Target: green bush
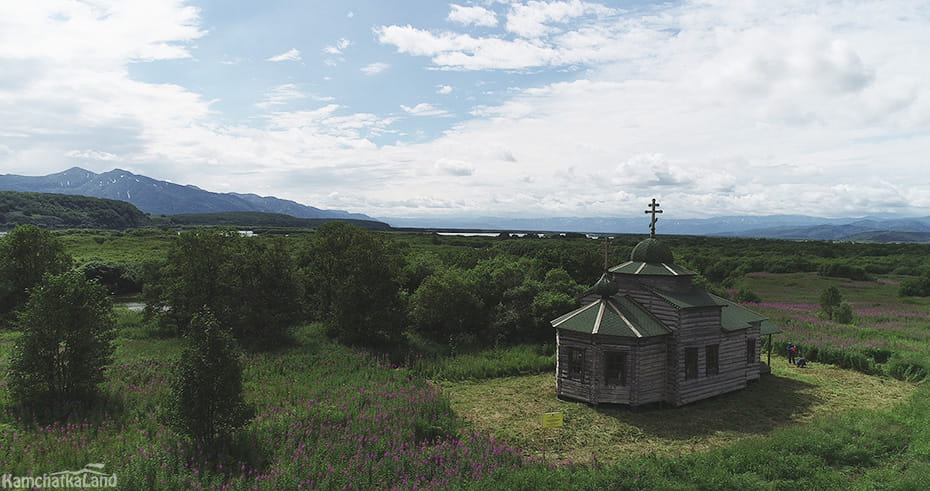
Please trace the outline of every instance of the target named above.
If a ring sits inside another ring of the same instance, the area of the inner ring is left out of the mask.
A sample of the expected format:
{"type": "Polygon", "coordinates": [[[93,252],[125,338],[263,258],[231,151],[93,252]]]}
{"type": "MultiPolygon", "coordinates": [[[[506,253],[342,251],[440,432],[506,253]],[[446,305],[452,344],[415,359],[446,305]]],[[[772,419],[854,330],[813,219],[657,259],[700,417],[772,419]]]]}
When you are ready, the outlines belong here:
{"type": "Polygon", "coordinates": [[[903,280],[900,285],[899,290],[899,296],[919,296],[923,297],[930,296],[930,276],[919,276],[921,277],[911,279],[903,280]]]}
{"type": "Polygon", "coordinates": [[[832,319],[837,322],[843,324],[851,324],[854,319],[854,314],[851,305],[847,302],[843,302],[832,312],[832,319]]]}
{"type": "Polygon", "coordinates": [[[930,364],[926,359],[918,357],[914,355],[907,355],[899,356],[896,353],[890,360],[887,366],[887,373],[893,377],[901,380],[912,381],[920,381],[926,379],[930,372],[930,364]]]}
{"type": "Polygon", "coordinates": [[[755,293],[750,289],[746,287],[742,287],[735,293],[734,300],[739,303],[757,303],[761,302],[761,298],[755,293]]]}
{"type": "Polygon", "coordinates": [[[867,281],[872,279],[863,267],[851,265],[844,262],[828,262],[820,265],[817,272],[821,276],[846,278],[859,281],[867,281]]]}
{"type": "Polygon", "coordinates": [[[802,345],[798,344],[799,350],[799,355],[811,361],[830,364],[868,374],[874,374],[880,372],[875,360],[870,357],[865,353],[858,351],[839,350],[831,348],[808,345],[802,345]]]}
{"type": "Polygon", "coordinates": [[[113,352],[112,342],[115,325],[110,302],[105,289],[96,283],[87,282],[78,272],[71,272],[56,276],[46,274],[40,284],[33,289],[25,306],[18,316],[16,324],[23,334],[14,347],[9,369],[10,392],[16,402],[24,406],[35,408],[47,408],[55,411],[65,409],[77,402],[85,402],[96,395],[97,385],[104,380],[103,368],[110,362],[113,352]]]}
{"type": "Polygon", "coordinates": [[[243,399],[242,376],[239,350],[230,332],[220,327],[215,317],[209,312],[202,312],[194,315],[187,338],[188,345],[182,353],[172,384],[172,399],[167,420],[170,425],[199,443],[208,444],[227,438],[232,432],[246,423],[250,416],[250,410],[243,399]]]}

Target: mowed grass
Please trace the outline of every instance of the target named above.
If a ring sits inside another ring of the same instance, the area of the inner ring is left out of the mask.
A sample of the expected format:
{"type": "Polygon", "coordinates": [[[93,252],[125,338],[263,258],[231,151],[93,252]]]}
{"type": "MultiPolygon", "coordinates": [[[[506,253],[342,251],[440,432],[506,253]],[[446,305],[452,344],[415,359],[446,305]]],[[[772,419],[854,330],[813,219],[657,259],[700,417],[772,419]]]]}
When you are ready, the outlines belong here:
{"type": "Polygon", "coordinates": [[[487,432],[530,455],[558,462],[590,462],[594,458],[601,462],[622,460],[627,457],[654,454],[674,456],[730,445],[741,438],[767,434],[776,428],[803,424],[812,420],[858,410],[884,410],[906,399],[915,385],[886,377],[876,377],[821,364],[813,364],[807,369],[792,368],[781,358],[773,358],[773,374],[764,376],[746,389],[678,408],[660,406],[632,409],[620,406],[590,406],[583,403],[559,400],[556,396],[554,374],[492,379],[478,382],[446,382],[441,385],[444,393],[451,399],[453,409],[478,431],[487,432]],[[565,425],[561,428],[543,428],[541,422],[543,412],[562,411],[565,425]]]}

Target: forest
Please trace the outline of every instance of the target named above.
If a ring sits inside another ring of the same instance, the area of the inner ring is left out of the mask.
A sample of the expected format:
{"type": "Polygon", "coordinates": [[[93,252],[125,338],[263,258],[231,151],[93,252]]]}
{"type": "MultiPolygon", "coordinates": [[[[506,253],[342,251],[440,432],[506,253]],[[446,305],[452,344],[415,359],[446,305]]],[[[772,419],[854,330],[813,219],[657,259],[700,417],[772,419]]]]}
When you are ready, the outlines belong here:
{"type": "Polygon", "coordinates": [[[246,236],[231,228],[92,230],[49,231],[32,226],[19,226],[0,240],[0,429],[0,469],[15,474],[50,472],[100,461],[128,488],[294,489],[299,488],[565,488],[680,489],[718,487],[743,489],[873,487],[891,483],[902,489],[927,487],[930,470],[930,429],[924,417],[930,398],[924,383],[930,368],[930,246],[672,236],[662,238],[674,252],[676,263],[699,273],[695,283],[768,316],[784,330],[771,344],[773,372],[748,390],[676,409],[652,408],[638,412],[559,401],[553,394],[554,333],[548,321],[572,309],[606,267],[624,262],[641,236],[621,235],[594,240],[581,235],[470,237],[420,232],[372,231],[334,221],[323,226],[246,236]],[[785,368],[782,350],[788,341],[799,345],[815,366],[806,373],[785,368]],[[566,428],[540,429],[537,416],[547,410],[564,411],[566,428]]]}

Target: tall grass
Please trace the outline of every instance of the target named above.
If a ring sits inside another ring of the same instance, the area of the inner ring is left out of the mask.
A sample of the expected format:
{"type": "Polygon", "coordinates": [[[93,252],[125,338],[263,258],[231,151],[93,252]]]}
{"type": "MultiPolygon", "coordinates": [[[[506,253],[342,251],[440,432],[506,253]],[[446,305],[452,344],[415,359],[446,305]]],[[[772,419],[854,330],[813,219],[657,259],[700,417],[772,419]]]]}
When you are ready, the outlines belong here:
{"type": "Polygon", "coordinates": [[[885,374],[904,380],[923,380],[930,372],[930,305],[923,301],[897,297],[898,283],[888,278],[870,282],[853,282],[825,279],[803,274],[785,275],[751,274],[744,281],[763,298],[764,302],[746,303],[747,307],[770,317],[783,331],[774,347],[775,354],[784,356],[784,344],[791,342],[800,345],[802,355],[810,360],[823,362],[871,374],[885,374]],[[814,303],[825,285],[836,286],[850,302],[854,313],[853,323],[845,324],[832,321],[819,314],[820,306],[814,303]]]}
{"type": "Polygon", "coordinates": [[[555,371],[555,360],[554,347],[550,345],[520,345],[512,347],[499,348],[473,353],[441,358],[417,358],[408,362],[415,373],[431,380],[453,381],[478,380],[508,376],[529,375],[555,371]]]}
{"type": "Polygon", "coordinates": [[[444,486],[485,476],[527,462],[521,452],[482,434],[465,430],[438,388],[407,370],[383,365],[378,359],[328,343],[318,325],[298,331],[295,346],[283,350],[246,355],[246,399],[256,408],[256,416],[244,430],[222,448],[205,449],[164,427],[159,420],[169,396],[170,377],[177,355],[176,340],[121,338],[116,362],[108,368],[105,389],[111,400],[82,414],[70,414],[60,422],[45,425],[29,421],[8,406],[0,416],[0,469],[18,476],[79,469],[91,461],[105,463],[106,472],[118,474],[120,486],[126,489],[157,489],[207,488],[230,489],[367,488],[381,489],[444,486]]]}

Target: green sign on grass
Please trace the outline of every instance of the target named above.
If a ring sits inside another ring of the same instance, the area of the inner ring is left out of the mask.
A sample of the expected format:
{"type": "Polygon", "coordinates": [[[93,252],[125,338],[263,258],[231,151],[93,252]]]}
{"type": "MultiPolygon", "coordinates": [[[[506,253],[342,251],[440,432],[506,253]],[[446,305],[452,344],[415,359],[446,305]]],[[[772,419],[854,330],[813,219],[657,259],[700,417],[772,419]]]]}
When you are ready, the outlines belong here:
{"type": "Polygon", "coordinates": [[[545,428],[554,428],[563,426],[563,412],[550,412],[543,414],[542,419],[542,426],[545,428]]]}

